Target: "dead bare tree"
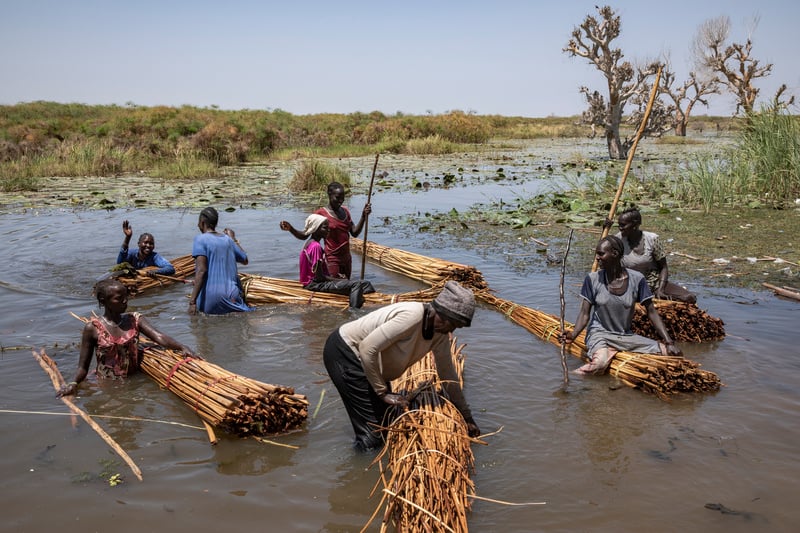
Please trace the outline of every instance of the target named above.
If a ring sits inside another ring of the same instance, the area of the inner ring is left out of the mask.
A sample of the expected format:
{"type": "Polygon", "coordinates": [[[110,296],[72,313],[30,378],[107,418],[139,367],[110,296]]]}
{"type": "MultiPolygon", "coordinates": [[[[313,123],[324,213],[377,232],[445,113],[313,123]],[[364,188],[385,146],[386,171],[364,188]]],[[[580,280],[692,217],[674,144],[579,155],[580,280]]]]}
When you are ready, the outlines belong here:
{"type": "Polygon", "coordinates": [[[741,111],[746,115],[752,113],[759,90],[754,84],[755,80],[768,76],[774,67],[772,63],[761,66],[759,61],[752,56],[753,41],[748,37],[744,44],[727,42],[730,32],[730,17],[722,16],[707,20],[700,26],[693,42],[692,51],[699,70],[716,77],[737,99],[735,115],[741,111]]]}
{"type": "Polygon", "coordinates": [[[620,48],[612,48],[612,42],[620,35],[621,21],[610,6],[597,7],[600,18],[588,15],[580,26],[574,28],[567,46],[562,50],[571,56],[583,57],[596,66],[607,80],[607,100],[596,91],[583,87],[579,90],[586,96],[589,107],[582,115],[583,122],[603,129],[611,159],[625,159],[633,140],[627,138],[623,141],[620,136],[620,128],[626,103],[636,95],[647,95],[646,82],[649,76],[655,75],[659,66],[653,63],[644,69],[637,69],[628,61],[623,61],[624,56],[620,48]]]}
{"type": "Polygon", "coordinates": [[[672,102],[673,108],[671,126],[676,136],[686,136],[688,122],[695,105],[700,104],[708,107],[707,95],[720,93],[720,80],[715,76],[700,78],[696,72],[692,71],[682,85],[675,85],[676,76],[669,68],[669,61],[662,75],[662,81],[661,93],[672,102]]]}

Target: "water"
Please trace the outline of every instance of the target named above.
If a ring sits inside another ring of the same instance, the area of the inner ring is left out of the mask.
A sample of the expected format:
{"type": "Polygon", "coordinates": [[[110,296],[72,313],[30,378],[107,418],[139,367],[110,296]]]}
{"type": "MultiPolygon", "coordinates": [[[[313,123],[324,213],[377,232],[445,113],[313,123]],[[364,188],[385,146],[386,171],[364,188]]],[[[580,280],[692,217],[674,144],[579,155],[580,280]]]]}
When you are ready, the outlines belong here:
{"type": "MultiPolygon", "coordinates": [[[[369,456],[353,452],[348,418],[325,372],[320,350],[333,327],[362,313],[312,306],[273,305],[252,313],[217,317],[186,315],[188,286],[177,284],[131,300],[129,309],[143,312],[158,327],[226,369],[266,382],[292,386],[309,397],[311,418],[301,431],[272,439],[291,448],[224,436],[212,447],[190,407],[143,375],[113,385],[83,386],[76,403],[94,416],[143,470],[141,483],[83,421],[73,423],[38,363],[24,346],[45,347],[68,380],[76,370],[81,324],[68,313],[86,316],[98,308],[89,287],[115,259],[122,238],[121,221],[129,218],[136,236],[146,230],[156,234],[156,249],[169,258],[189,253],[197,222],[197,210],[35,211],[0,215],[0,237],[5,253],[0,261],[0,345],[0,423],[3,446],[0,465],[3,482],[1,531],[197,532],[224,529],[271,531],[360,531],[379,502],[368,496],[379,475],[369,456]],[[100,476],[120,473],[126,482],[113,488],[100,476]]],[[[477,495],[507,502],[547,502],[541,506],[512,506],[476,500],[469,521],[472,531],[762,531],[796,531],[800,512],[794,500],[800,468],[800,377],[796,353],[799,304],[780,300],[769,293],[696,288],[701,306],[725,320],[729,335],[723,342],[683,346],[686,355],[720,376],[726,385],[717,395],[684,395],[667,402],[615,384],[611,377],[572,377],[567,394],[558,393],[562,377],[558,351],[491,309],[480,307],[471,328],[456,331],[466,345],[465,393],[483,432],[500,431],[487,439],[488,446],[475,446],[477,495]],[[703,507],[714,502],[745,514],[726,514],[703,507]]],[[[558,314],[558,270],[522,275],[501,255],[439,242],[433,249],[425,236],[408,236],[389,225],[376,224],[368,233],[378,243],[477,266],[499,296],[551,313],[558,314]]],[[[294,279],[300,242],[277,229],[282,218],[301,226],[304,210],[276,207],[221,213],[220,227],[233,227],[252,260],[242,271],[294,279]]],[[[372,207],[377,214],[457,207],[516,192],[487,186],[470,193],[458,188],[446,193],[375,196],[372,207]]],[[[406,292],[421,285],[368,264],[367,276],[381,292],[406,292]]],[[[573,321],[578,309],[575,290],[568,291],[567,318],[573,321]]],[[[359,212],[365,198],[356,196],[347,201],[359,212]]],[[[573,288],[582,280],[577,274],[566,282],[573,288]]],[[[581,363],[570,357],[570,369],[581,363]]]]}

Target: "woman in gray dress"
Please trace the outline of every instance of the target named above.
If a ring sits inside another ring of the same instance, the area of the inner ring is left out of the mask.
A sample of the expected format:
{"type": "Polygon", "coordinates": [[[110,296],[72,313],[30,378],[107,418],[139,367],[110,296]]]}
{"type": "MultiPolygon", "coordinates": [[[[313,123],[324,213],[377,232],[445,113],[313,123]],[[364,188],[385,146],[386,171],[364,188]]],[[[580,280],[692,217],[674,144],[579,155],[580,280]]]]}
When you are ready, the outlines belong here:
{"type": "Polygon", "coordinates": [[[596,248],[596,257],[601,268],[596,272],[589,273],[585,278],[581,292],[582,304],[573,329],[562,332],[561,341],[571,343],[586,328],[586,348],[591,361],[575,371],[582,374],[604,373],[617,351],[625,351],[666,355],[681,355],[663,324],[653,303],[653,296],[644,277],[640,272],[623,267],[621,261],[624,251],[622,241],[617,236],[608,236],[600,240],[596,248]],[[631,326],[636,302],[644,306],[650,319],[661,338],[661,342],[631,333],[631,326]]]}

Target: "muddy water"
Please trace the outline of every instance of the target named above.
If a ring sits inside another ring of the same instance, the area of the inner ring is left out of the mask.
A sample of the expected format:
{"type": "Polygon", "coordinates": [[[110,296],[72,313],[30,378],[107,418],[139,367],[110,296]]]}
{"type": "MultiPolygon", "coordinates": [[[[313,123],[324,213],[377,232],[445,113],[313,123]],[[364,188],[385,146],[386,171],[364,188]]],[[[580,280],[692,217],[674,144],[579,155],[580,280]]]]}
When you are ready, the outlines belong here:
{"type": "MultiPolygon", "coordinates": [[[[678,397],[668,403],[616,384],[611,377],[572,377],[567,393],[558,393],[562,374],[557,350],[490,309],[479,308],[472,328],[457,331],[460,342],[466,342],[466,395],[484,432],[500,431],[475,448],[476,470],[473,477],[479,496],[514,503],[546,502],[536,506],[513,506],[476,500],[469,522],[473,531],[794,531],[800,519],[795,499],[800,466],[800,364],[796,358],[800,305],[763,293],[696,288],[702,307],[725,320],[729,336],[723,342],[682,346],[687,356],[720,375],[726,386],[718,394],[678,397]],[[704,507],[721,503],[731,514],[704,507]]],[[[301,431],[274,439],[280,446],[226,437],[212,447],[189,407],[143,375],[119,384],[84,386],[77,400],[127,450],[144,474],[140,483],[86,424],[72,421],[28,348],[0,353],[0,409],[2,496],[0,531],[152,531],[195,532],[226,529],[270,531],[360,531],[379,502],[368,496],[378,476],[370,457],[353,452],[347,416],[324,371],[320,352],[329,330],[361,313],[324,308],[274,305],[250,313],[220,317],[189,317],[186,312],[187,285],[175,285],[131,301],[130,309],[145,313],[156,325],[226,369],[270,383],[289,385],[309,397],[313,416],[301,431]],[[125,483],[112,487],[102,477],[121,473],[125,483]]],[[[168,257],[189,253],[196,230],[196,212],[171,210],[31,211],[0,215],[0,238],[5,252],[0,260],[0,343],[4,347],[45,347],[69,379],[76,366],[81,324],[68,313],[87,315],[97,308],[89,287],[114,260],[122,237],[121,220],[129,218],[136,234],[147,229],[156,234],[157,250],[168,257]]],[[[368,235],[378,243],[478,266],[499,296],[557,315],[559,305],[557,268],[526,275],[488,247],[466,250],[376,223],[368,235]]],[[[275,207],[222,213],[220,225],[234,227],[252,262],[243,271],[293,279],[300,242],[277,229],[284,217],[299,226],[305,211],[275,207]]],[[[519,191],[490,186],[430,193],[375,196],[373,210],[381,214],[456,207],[519,191]]],[[[419,289],[418,283],[367,265],[367,276],[383,293],[419,289]]],[[[567,279],[568,320],[575,319],[580,274],[567,279]]],[[[359,210],[365,198],[356,195],[348,203],[359,210]]]]}

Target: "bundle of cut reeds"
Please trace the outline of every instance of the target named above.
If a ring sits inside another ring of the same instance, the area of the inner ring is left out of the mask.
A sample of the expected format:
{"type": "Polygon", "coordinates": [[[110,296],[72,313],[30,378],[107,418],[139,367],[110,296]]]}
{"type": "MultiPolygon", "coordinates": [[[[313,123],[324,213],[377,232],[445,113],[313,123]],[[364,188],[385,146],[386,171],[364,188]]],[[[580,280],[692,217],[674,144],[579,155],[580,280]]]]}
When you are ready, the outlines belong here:
{"type": "MultiPolygon", "coordinates": [[[[380,245],[370,241],[366,246],[366,256],[384,268],[424,282],[430,285],[440,285],[449,280],[454,280],[469,288],[476,290],[487,289],[488,285],[481,272],[474,267],[434,258],[380,245]]],[[[355,238],[351,238],[351,248],[361,252],[364,248],[364,242],[355,238]]]]}
{"type": "Polygon", "coordinates": [[[194,258],[190,255],[186,255],[177,258],[170,261],[175,269],[175,273],[169,276],[165,275],[157,275],[153,278],[143,273],[156,268],[150,267],[142,269],[136,271],[135,275],[120,275],[116,278],[125,285],[128,289],[130,296],[134,296],[152,288],[165,286],[177,282],[185,282],[188,277],[193,276],[195,267],[194,258]]]}
{"type": "Polygon", "coordinates": [[[177,395],[188,405],[197,412],[201,419],[212,425],[239,436],[261,436],[281,433],[297,428],[308,418],[308,401],[304,395],[296,394],[292,388],[267,384],[233,373],[205,360],[191,357],[155,345],[145,348],[141,369],[163,387],[177,395]]]}
{"type": "MultiPolygon", "coordinates": [[[[245,300],[251,306],[280,303],[319,304],[325,304],[347,308],[349,304],[349,295],[344,295],[310,291],[303,288],[299,281],[281,279],[249,274],[240,274],[245,300]]],[[[429,301],[435,298],[441,290],[441,286],[435,286],[424,290],[395,294],[373,293],[364,295],[365,304],[382,305],[405,301],[429,301]]]]}
{"type": "MultiPolygon", "coordinates": [[[[654,394],[663,399],[678,392],[714,392],[719,390],[721,383],[717,375],[712,372],[700,369],[700,365],[682,357],[666,356],[626,352],[618,352],[614,357],[609,368],[609,373],[622,381],[627,385],[654,394]]],[[[512,320],[540,338],[559,346],[560,318],[496,297],[487,291],[477,292],[477,297],[488,304],[493,306],[512,320]]],[[[570,353],[588,362],[583,332],[575,341],[567,346],[570,353]]],[[[568,323],[567,328],[574,327],[568,323]]]]}
{"type": "MultiPolygon", "coordinates": [[[[372,518],[378,515],[383,506],[382,531],[468,531],[467,519],[475,489],[471,476],[475,464],[470,444],[473,440],[468,435],[465,421],[456,407],[442,396],[442,386],[438,379],[433,356],[429,353],[392,383],[392,390],[411,399],[408,409],[393,420],[388,429],[386,444],[374,463],[380,465],[381,474],[378,483],[383,485],[382,498],[372,518]]],[[[460,376],[463,368],[463,355],[453,339],[451,351],[460,376]]]]}
{"type": "MultiPolygon", "coordinates": [[[[369,242],[367,246],[367,256],[387,269],[430,284],[439,283],[451,279],[458,281],[477,292],[489,288],[479,271],[467,266],[379,245],[369,242]]],[[[681,302],[665,300],[654,300],[664,323],[674,340],[680,341],[697,342],[722,339],[725,335],[723,321],[698,308],[695,304],[686,304],[681,302]]],[[[638,310],[632,325],[632,331],[644,336],[653,337],[654,331],[643,309],[637,306],[638,310]]],[[[355,238],[351,241],[363,243],[355,238]]],[[[361,250],[363,245],[359,244],[358,249],[361,250]]]]}
{"type": "MultiPolygon", "coordinates": [[[[685,342],[698,342],[723,339],[725,335],[724,322],[720,319],[712,316],[700,309],[696,304],[669,300],[653,299],[655,306],[666,328],[673,340],[685,342]]],[[[632,331],[646,337],[655,338],[659,336],[649,319],[643,306],[637,303],[632,324],[632,331]]]]}

